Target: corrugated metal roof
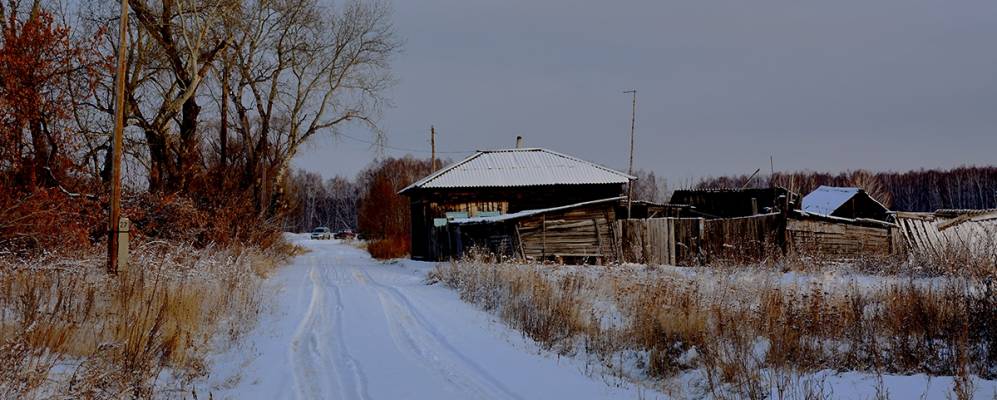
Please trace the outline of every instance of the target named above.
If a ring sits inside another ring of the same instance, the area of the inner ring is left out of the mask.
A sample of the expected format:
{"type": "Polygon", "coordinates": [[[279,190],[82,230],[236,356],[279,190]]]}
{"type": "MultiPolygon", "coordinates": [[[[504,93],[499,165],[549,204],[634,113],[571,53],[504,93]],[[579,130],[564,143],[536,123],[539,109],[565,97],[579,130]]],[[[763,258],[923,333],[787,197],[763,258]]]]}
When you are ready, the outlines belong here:
{"type": "Polygon", "coordinates": [[[481,151],[449,167],[432,174],[400,191],[403,192],[417,188],[465,188],[488,187],[510,187],[589,184],[623,184],[635,178],[624,173],[583,160],[542,148],[514,149],[481,151]]]}
{"type": "Polygon", "coordinates": [[[851,187],[839,187],[821,186],[803,198],[802,203],[802,211],[809,213],[819,215],[829,216],[854,196],[859,193],[860,189],[851,187]]]}

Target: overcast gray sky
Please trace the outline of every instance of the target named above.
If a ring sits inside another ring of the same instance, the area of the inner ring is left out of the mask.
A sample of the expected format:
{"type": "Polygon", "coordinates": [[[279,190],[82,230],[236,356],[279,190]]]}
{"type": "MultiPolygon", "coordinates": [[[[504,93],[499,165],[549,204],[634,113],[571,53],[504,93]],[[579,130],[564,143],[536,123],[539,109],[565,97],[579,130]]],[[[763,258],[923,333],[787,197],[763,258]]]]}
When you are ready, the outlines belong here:
{"type": "MultiPolygon", "coordinates": [[[[626,171],[631,98],[620,91],[638,88],[636,165],[668,178],[672,187],[697,177],[768,170],[769,154],[775,157],[776,170],[900,170],[997,163],[997,1],[991,0],[749,0],[615,1],[546,0],[541,1],[407,0],[394,2],[396,29],[406,45],[392,67],[400,82],[390,93],[394,106],[385,109],[381,125],[386,130],[389,146],[427,151],[413,155],[428,157],[430,124],[436,125],[440,152],[513,147],[516,134],[524,135],[527,145],[549,148],[626,171]]],[[[331,176],[352,176],[377,154],[369,145],[347,138],[315,141],[296,161],[298,167],[331,176]]],[[[370,133],[358,127],[344,133],[367,140],[370,133]]],[[[407,152],[385,149],[386,156],[402,156],[407,152]]],[[[446,154],[457,160],[464,154],[446,154]]]]}

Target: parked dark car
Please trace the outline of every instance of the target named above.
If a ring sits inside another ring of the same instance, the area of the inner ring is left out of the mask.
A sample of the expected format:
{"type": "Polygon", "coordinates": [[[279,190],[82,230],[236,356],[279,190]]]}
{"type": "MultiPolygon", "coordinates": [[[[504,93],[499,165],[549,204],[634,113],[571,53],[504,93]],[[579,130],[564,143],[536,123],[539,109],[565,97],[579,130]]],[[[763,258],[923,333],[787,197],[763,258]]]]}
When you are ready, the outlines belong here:
{"type": "Polygon", "coordinates": [[[327,240],[332,238],[332,234],[330,229],[326,227],[316,227],[311,233],[310,238],[316,240],[327,240]]]}
{"type": "Polygon", "coordinates": [[[356,234],[350,230],[345,230],[334,233],[334,239],[349,240],[356,238],[356,234]]]}

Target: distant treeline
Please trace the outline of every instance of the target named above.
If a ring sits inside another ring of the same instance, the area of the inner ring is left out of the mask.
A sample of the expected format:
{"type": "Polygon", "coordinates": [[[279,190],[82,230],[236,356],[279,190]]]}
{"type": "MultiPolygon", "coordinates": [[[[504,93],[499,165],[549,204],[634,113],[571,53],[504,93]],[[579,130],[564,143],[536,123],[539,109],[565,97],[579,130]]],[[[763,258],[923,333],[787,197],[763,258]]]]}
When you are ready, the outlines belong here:
{"type": "Polygon", "coordinates": [[[997,166],[979,167],[972,166],[943,170],[921,170],[905,172],[872,172],[861,170],[834,174],[808,171],[785,173],[780,172],[770,176],[759,176],[749,181],[748,175],[705,178],[695,185],[695,189],[725,188],[755,187],[781,186],[804,195],[821,185],[861,187],[893,210],[905,211],[928,212],[946,208],[969,209],[997,208],[997,166]]]}
{"type": "MultiPolygon", "coordinates": [[[[408,199],[397,192],[432,172],[431,160],[408,157],[374,160],[352,180],[338,176],[325,181],[319,174],[299,170],[290,179],[291,211],[285,221],[285,230],[296,232],[307,232],[318,226],[325,226],[335,231],[350,230],[361,233],[371,241],[368,248],[375,256],[398,257],[407,254],[409,250],[410,206],[408,199]]],[[[448,161],[441,161],[442,166],[448,161]]]]}

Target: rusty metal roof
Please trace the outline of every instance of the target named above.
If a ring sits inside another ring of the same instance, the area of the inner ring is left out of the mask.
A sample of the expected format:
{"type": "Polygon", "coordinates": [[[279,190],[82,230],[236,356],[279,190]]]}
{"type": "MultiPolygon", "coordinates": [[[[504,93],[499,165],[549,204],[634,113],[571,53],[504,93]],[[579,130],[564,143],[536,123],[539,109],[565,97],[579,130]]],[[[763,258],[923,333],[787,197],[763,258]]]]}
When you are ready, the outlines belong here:
{"type": "Polygon", "coordinates": [[[538,148],[519,148],[512,149],[480,151],[451,166],[436,172],[403,189],[400,193],[419,188],[435,189],[440,188],[523,187],[528,186],[601,184],[624,184],[635,177],[600,165],[546,149],[538,148]]]}

